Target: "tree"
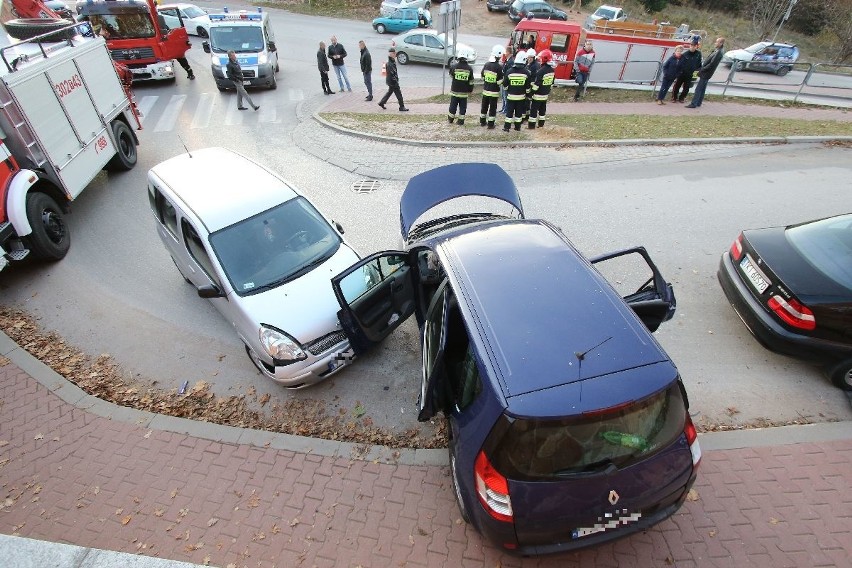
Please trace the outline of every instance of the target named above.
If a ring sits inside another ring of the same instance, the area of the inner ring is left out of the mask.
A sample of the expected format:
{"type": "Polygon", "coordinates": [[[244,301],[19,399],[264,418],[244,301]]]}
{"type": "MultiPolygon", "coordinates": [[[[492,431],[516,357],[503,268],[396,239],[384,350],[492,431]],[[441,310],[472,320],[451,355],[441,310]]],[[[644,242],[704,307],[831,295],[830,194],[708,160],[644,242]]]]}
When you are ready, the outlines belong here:
{"type": "Polygon", "coordinates": [[[749,0],[745,11],[751,15],[752,23],[754,29],[760,39],[771,38],[784,17],[786,12],[790,6],[791,0],[749,0]]]}
{"type": "Polygon", "coordinates": [[[837,37],[838,45],[838,49],[833,62],[839,64],[844,63],[852,57],[852,17],[849,16],[852,12],[852,0],[828,0],[828,10],[829,16],[826,23],[826,27],[830,31],[837,37]]]}
{"type": "Polygon", "coordinates": [[[642,5],[644,6],[649,13],[656,13],[661,11],[666,8],[668,4],[668,0],[641,0],[642,5]]]}

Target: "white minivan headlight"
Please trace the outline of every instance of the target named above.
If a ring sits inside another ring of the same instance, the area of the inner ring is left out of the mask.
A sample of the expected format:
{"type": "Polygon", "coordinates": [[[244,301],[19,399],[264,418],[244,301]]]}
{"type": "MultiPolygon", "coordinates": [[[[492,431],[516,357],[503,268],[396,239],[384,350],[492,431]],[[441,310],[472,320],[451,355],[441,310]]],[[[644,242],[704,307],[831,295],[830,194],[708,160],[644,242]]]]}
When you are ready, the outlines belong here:
{"type": "Polygon", "coordinates": [[[259,332],[259,336],[260,342],[265,351],[274,359],[286,362],[298,361],[306,358],[307,356],[298,343],[286,334],[273,328],[268,327],[261,325],[259,332]]]}
{"type": "Polygon", "coordinates": [[[266,64],[268,61],[268,54],[264,52],[263,52],[259,54],[258,59],[258,63],[261,65],[266,64]]]}

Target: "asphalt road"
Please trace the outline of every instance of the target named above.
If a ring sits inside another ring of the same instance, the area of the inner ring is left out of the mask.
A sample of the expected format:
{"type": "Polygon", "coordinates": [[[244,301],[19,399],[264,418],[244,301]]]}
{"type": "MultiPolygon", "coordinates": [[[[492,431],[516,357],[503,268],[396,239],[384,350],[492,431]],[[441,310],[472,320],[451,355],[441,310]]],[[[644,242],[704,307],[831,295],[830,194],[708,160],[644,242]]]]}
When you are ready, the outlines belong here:
{"type": "MultiPolygon", "coordinates": [[[[436,165],[456,161],[496,161],[504,164],[520,188],[528,216],[552,219],[588,255],[643,243],[677,291],[678,314],[656,334],[679,367],[690,391],[692,410],[712,423],[723,421],[852,419],[848,400],[812,366],[764,351],[751,337],[726,302],[714,276],[719,257],[742,228],[788,223],[849,210],[848,196],[837,189],[849,185],[849,150],[804,145],[784,147],[716,147],[700,151],[678,147],[645,149],[626,159],[624,149],[418,149],[346,138],[315,125],[303,111],[320,92],[311,47],[333,28],[339,37],[360,37],[363,23],[287,16],[285,27],[296,47],[284,55],[279,90],[252,94],[261,112],[238,113],[232,93],[219,93],[205,70],[207,57],[197,48],[189,56],[199,80],[137,88],[137,96],[146,112],[137,168],[124,174],[100,174],[72,206],[73,245],[67,259],[52,265],[15,266],[0,273],[3,303],[18,306],[37,316],[45,329],[55,329],[71,343],[94,355],[110,353],[130,375],[157,380],[163,388],[176,388],[184,381],[207,380],[219,394],[269,393],[274,399],[317,398],[326,401],[331,412],[362,406],[377,425],[397,429],[417,426],[414,410],[420,375],[416,326],[408,322],[376,351],[319,386],[290,394],[257,374],[228,324],[181,279],[157,237],[147,200],[145,174],[153,164],[189,149],[220,145],[245,153],[288,178],[329,216],[343,224],[348,240],[363,254],[398,247],[398,199],[406,177],[423,169],[395,156],[416,154],[425,163],[436,165]],[[369,164],[381,182],[377,191],[363,195],[351,190],[354,183],[365,179],[303,150],[306,138],[334,141],[335,152],[369,164]]],[[[408,65],[403,72],[411,82],[439,81],[440,68],[408,65]]],[[[350,79],[357,92],[362,86],[354,61],[349,65],[350,79]]],[[[374,54],[390,36],[366,37],[374,54]]],[[[358,52],[353,38],[350,53],[358,52]]]]}

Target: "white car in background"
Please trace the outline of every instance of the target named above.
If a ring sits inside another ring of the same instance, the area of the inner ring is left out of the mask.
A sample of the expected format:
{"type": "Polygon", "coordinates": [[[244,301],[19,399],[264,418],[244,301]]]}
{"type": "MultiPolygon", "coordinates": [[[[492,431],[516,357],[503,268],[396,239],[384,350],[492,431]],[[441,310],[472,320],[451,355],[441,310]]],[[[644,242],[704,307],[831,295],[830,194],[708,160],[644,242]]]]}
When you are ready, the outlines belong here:
{"type": "Polygon", "coordinates": [[[159,14],[162,15],[168,27],[174,29],[182,26],[186,29],[188,34],[205,38],[209,37],[210,20],[208,14],[202,9],[196,5],[179,3],[181,4],[168,4],[158,5],[157,9],[159,14]]]}
{"type": "Polygon", "coordinates": [[[386,17],[398,9],[410,8],[414,9],[421,8],[428,11],[431,7],[431,3],[430,0],[383,0],[380,7],[380,16],[386,17]]]}

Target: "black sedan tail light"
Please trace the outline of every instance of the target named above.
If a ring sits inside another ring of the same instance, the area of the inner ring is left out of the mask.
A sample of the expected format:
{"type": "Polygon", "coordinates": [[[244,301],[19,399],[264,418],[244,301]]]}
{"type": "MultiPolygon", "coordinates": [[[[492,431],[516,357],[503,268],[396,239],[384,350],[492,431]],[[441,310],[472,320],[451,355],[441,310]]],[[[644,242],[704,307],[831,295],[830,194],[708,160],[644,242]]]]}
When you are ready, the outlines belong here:
{"type": "Polygon", "coordinates": [[[735,261],[739,261],[742,255],[743,251],[742,240],[743,242],[743,234],[741,233],[736,239],[731,246],[730,251],[731,256],[735,261]]]}
{"type": "Polygon", "coordinates": [[[768,299],[767,305],[780,319],[789,325],[802,330],[813,330],[817,327],[812,310],[795,299],[791,297],[786,299],[776,293],[768,299]]]}

